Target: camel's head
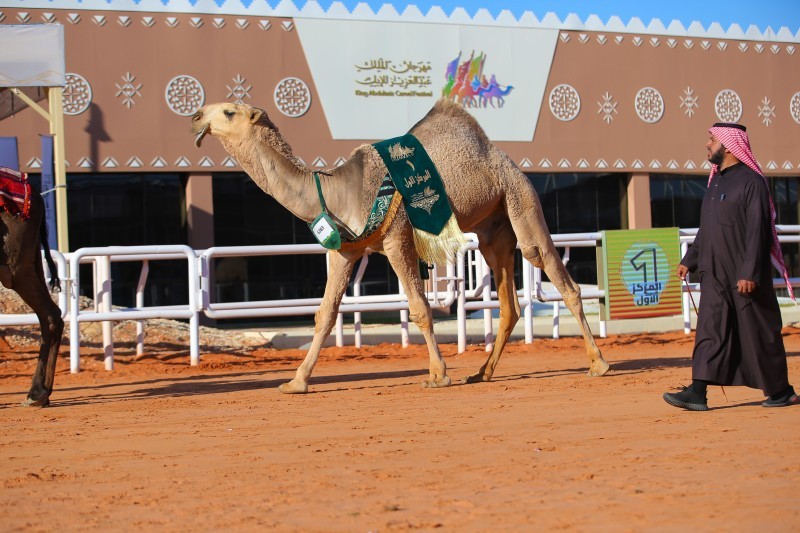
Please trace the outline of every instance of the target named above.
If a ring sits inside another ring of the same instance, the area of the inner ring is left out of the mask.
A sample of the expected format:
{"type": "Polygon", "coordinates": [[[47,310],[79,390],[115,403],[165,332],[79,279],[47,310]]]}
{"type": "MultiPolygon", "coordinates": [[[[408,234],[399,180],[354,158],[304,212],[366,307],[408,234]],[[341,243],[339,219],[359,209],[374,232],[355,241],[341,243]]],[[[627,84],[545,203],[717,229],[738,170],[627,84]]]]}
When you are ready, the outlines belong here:
{"type": "Polygon", "coordinates": [[[250,135],[252,125],[258,122],[264,114],[263,110],[245,104],[225,103],[219,103],[205,106],[199,109],[192,118],[192,131],[195,136],[195,146],[200,147],[204,136],[209,133],[221,139],[230,138],[241,138],[250,135]]]}

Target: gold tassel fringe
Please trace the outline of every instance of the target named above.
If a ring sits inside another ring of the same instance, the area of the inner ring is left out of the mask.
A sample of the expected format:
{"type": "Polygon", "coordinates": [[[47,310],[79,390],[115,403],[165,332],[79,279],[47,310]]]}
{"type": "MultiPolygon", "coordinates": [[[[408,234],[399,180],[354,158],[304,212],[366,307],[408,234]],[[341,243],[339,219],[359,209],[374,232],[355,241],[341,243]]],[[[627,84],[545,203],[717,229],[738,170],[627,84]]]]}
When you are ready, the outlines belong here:
{"type": "Polygon", "coordinates": [[[413,232],[414,238],[414,244],[420,258],[429,264],[436,264],[443,265],[450,261],[455,262],[455,256],[467,242],[457,223],[454,215],[451,216],[438,236],[425,231],[414,228],[413,232]]]}

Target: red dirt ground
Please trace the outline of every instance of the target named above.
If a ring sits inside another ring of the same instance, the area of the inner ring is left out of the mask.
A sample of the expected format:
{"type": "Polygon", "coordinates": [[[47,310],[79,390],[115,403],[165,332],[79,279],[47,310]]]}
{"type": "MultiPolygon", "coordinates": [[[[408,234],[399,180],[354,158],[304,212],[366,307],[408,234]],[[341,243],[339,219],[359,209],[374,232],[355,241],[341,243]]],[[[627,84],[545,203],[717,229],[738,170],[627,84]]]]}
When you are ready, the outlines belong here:
{"type": "MultiPolygon", "coordinates": [[[[82,373],[69,375],[68,350],[62,347],[51,408],[21,408],[36,358],[34,347],[15,350],[0,342],[0,462],[0,523],[4,531],[112,530],[341,531],[433,530],[452,531],[661,531],[691,528],[703,531],[796,531],[800,525],[797,489],[800,479],[800,407],[763,409],[761,392],[740,387],[709,390],[710,412],[689,413],[664,404],[661,394],[689,381],[692,337],[677,333],[643,334],[597,339],[613,370],[604,378],[587,378],[582,342],[574,337],[509,345],[492,383],[425,391],[418,385],[427,375],[427,356],[421,345],[403,349],[396,345],[324,349],[307,396],[285,396],[275,388],[291,378],[304,353],[298,350],[203,353],[200,367],[189,367],[187,352],[155,348],[138,361],[120,345],[114,372],[105,372],[97,347],[82,351],[82,373]]],[[[486,356],[480,345],[458,356],[454,345],[441,347],[454,381],[476,371],[486,356]]],[[[800,385],[800,329],[784,328],[791,378],[800,385]]]]}

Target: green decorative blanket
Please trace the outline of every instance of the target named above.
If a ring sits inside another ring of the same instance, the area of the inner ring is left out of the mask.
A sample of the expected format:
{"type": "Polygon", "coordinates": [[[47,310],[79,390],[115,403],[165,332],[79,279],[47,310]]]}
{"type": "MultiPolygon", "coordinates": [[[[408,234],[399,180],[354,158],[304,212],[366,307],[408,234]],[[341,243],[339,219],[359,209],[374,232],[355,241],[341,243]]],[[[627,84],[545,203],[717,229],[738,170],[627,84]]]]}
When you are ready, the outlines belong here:
{"type": "Polygon", "coordinates": [[[433,162],[418,139],[411,134],[378,142],[373,145],[381,156],[398,191],[402,196],[406,212],[414,230],[415,245],[421,258],[431,264],[442,264],[451,259],[453,254],[457,252],[465,241],[454,217],[440,176],[433,162]]]}
{"type": "Polygon", "coordinates": [[[448,199],[440,176],[434,164],[421,144],[413,135],[408,134],[373,144],[385,163],[397,190],[401,193],[408,217],[414,227],[435,235],[439,234],[452,214],[448,199]]]}

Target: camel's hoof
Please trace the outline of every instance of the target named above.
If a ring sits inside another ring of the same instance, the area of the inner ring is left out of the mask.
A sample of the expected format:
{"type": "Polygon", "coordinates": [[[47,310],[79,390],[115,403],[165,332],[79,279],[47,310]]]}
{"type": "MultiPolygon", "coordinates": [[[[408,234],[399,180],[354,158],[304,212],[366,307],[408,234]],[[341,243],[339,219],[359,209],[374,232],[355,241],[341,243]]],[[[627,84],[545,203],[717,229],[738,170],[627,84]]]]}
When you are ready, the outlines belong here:
{"type": "Polygon", "coordinates": [[[447,387],[451,385],[451,380],[448,376],[444,376],[443,378],[437,381],[433,380],[426,381],[421,384],[423,388],[438,388],[447,387]]]}
{"type": "Polygon", "coordinates": [[[587,374],[591,377],[600,377],[606,374],[610,367],[608,363],[603,359],[601,358],[592,363],[587,374]]]}
{"type": "Polygon", "coordinates": [[[461,380],[461,384],[471,384],[478,383],[487,382],[491,380],[491,376],[487,376],[484,374],[479,372],[470,376],[466,377],[461,380]]]}
{"type": "Polygon", "coordinates": [[[26,407],[46,407],[50,404],[49,397],[46,397],[38,399],[34,399],[30,397],[27,397],[26,400],[21,403],[21,406],[26,407]]]}
{"type": "Polygon", "coordinates": [[[281,384],[278,389],[281,393],[288,394],[303,394],[307,393],[308,389],[307,383],[298,383],[294,380],[286,383],[281,384]]]}

